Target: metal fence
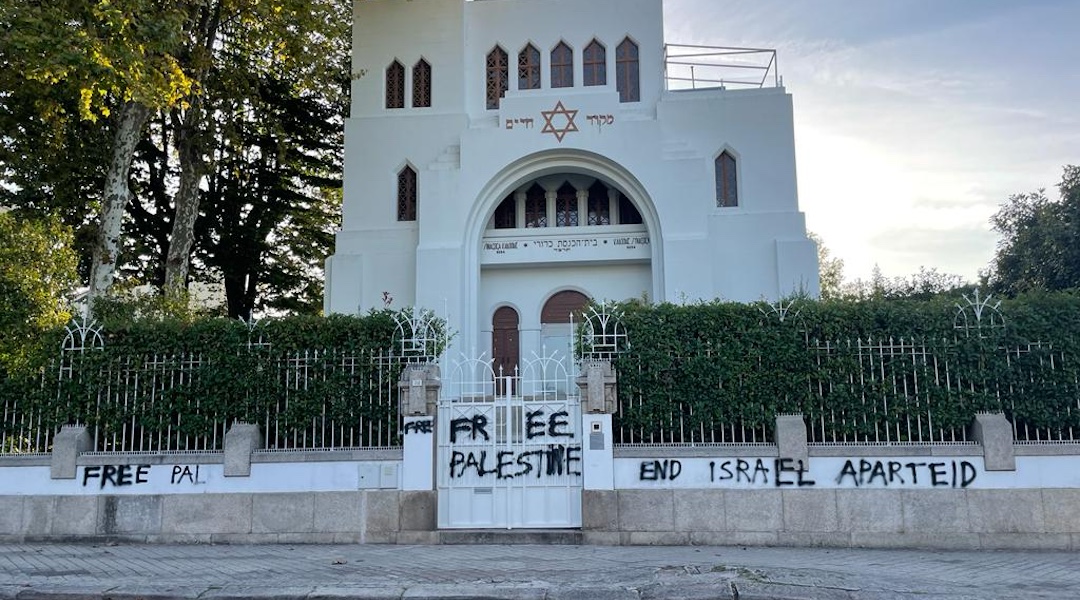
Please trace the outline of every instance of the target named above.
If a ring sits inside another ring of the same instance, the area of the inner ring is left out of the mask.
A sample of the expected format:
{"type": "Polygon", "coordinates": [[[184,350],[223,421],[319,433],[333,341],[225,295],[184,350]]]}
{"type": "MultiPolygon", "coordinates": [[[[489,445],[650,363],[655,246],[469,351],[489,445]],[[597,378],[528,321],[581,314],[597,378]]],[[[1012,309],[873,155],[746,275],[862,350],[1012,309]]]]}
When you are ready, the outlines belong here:
{"type": "Polygon", "coordinates": [[[806,344],[806,370],[796,374],[782,372],[762,361],[749,367],[757,376],[753,383],[719,378],[691,386],[692,393],[677,393],[678,382],[709,370],[710,364],[722,359],[712,354],[671,356],[663,361],[620,358],[620,402],[616,419],[616,443],[627,445],[711,445],[773,443],[773,422],[777,413],[802,413],[808,425],[808,441],[812,444],[967,444],[971,417],[978,412],[1003,411],[1011,422],[1017,443],[1080,442],[1080,387],[1076,358],[1045,342],[1009,347],[991,344],[987,353],[972,352],[963,338],[930,342],[907,339],[832,341],[806,344]],[[648,405],[653,405],[645,425],[627,426],[625,417],[648,405]],[[627,370],[654,371],[647,386],[635,387],[627,370]],[[754,390],[765,382],[786,377],[796,380],[788,389],[780,385],[754,390]],[[724,405],[735,399],[739,406],[728,411],[724,405]],[[704,409],[710,416],[700,417],[704,409]]]}
{"type": "Polygon", "coordinates": [[[388,352],[345,352],[338,350],[275,352],[268,344],[256,343],[238,348],[235,355],[210,359],[201,354],[107,355],[101,351],[100,335],[93,344],[82,343],[76,328],[75,343],[70,336],[54,368],[44,376],[38,398],[22,398],[6,393],[0,411],[0,454],[48,453],[58,426],[71,423],[87,425],[95,451],[137,453],[221,452],[228,427],[237,420],[259,424],[264,436],[264,451],[400,447],[397,381],[406,359],[388,352]]]}

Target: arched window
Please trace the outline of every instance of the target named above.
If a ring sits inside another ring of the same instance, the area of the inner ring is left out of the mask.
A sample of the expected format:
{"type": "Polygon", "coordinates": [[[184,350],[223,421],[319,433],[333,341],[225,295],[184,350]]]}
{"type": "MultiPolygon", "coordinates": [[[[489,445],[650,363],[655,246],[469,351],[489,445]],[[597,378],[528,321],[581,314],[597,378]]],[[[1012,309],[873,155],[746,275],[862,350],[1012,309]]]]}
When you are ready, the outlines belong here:
{"type": "Polygon", "coordinates": [[[398,173],[398,184],[397,221],[415,221],[417,213],[417,174],[410,166],[406,166],[398,173]]]}
{"type": "Polygon", "coordinates": [[[610,212],[610,206],[608,188],[601,181],[596,181],[589,189],[587,215],[588,216],[587,225],[611,225],[610,212]]]}
{"type": "Polygon", "coordinates": [[[626,38],[617,48],[616,61],[617,74],[616,83],[620,96],[620,102],[635,102],[640,101],[640,84],[639,69],[638,46],[630,38],[626,38]]]}
{"type": "Polygon", "coordinates": [[[530,228],[534,228],[547,227],[547,210],[546,191],[538,184],[534,183],[526,193],[525,210],[525,227],[530,228]]]}
{"type": "Polygon", "coordinates": [[[547,300],[541,310],[541,324],[570,323],[572,313],[579,313],[583,311],[590,301],[588,296],[577,291],[571,290],[566,290],[557,293],[547,300]]]}
{"type": "Polygon", "coordinates": [[[560,42],[551,52],[551,88],[572,87],[574,83],[573,70],[573,51],[565,42],[560,42]]]}
{"type": "Polygon", "coordinates": [[[579,225],[578,210],[577,191],[569,182],[565,182],[558,190],[556,194],[555,205],[555,218],[557,227],[566,227],[575,226],[579,225]]]}
{"type": "Polygon", "coordinates": [[[606,49],[599,41],[594,39],[584,50],[583,58],[584,80],[584,86],[599,86],[606,85],[606,49]]]}
{"type": "Polygon", "coordinates": [[[736,159],[728,152],[724,150],[715,161],[716,199],[718,207],[738,207],[736,159]]]}
{"type": "Polygon", "coordinates": [[[537,89],[541,88],[541,64],[540,51],[530,43],[519,54],[519,79],[518,90],[537,89]]]}
{"type": "Polygon", "coordinates": [[[500,47],[496,46],[487,56],[486,67],[486,105],[488,109],[495,109],[499,107],[500,100],[508,89],[508,54],[500,47]]]}
{"type": "Polygon", "coordinates": [[[517,227],[516,220],[516,209],[517,203],[514,193],[504,199],[496,209],[494,216],[494,228],[499,229],[511,229],[517,227]]]}
{"type": "Polygon", "coordinates": [[[426,60],[420,59],[413,68],[413,92],[412,107],[431,107],[431,66],[426,60]]]}
{"type": "Polygon", "coordinates": [[[404,108],[405,86],[405,70],[403,65],[395,59],[386,70],[386,108],[391,109],[404,108]]]}

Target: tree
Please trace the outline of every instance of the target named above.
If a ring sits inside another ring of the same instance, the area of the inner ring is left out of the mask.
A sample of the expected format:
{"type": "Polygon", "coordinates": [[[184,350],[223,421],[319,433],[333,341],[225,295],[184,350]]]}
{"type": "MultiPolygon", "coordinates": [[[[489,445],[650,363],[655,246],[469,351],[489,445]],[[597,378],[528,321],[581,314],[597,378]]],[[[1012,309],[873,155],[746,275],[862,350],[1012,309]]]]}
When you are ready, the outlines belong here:
{"type": "Polygon", "coordinates": [[[1012,295],[1032,290],[1062,290],[1080,287],[1080,166],[1064,166],[1062,179],[1058,186],[1060,195],[1056,201],[1048,198],[1044,190],[1011,196],[991,219],[994,230],[1002,235],[989,270],[989,282],[995,290],[1012,295]]]}
{"type": "Polygon", "coordinates": [[[831,256],[831,253],[820,236],[813,232],[807,232],[808,238],[816,243],[819,267],[820,290],[822,299],[832,299],[840,297],[844,280],[844,262],[841,258],[831,256]]]}
{"type": "MultiPolygon", "coordinates": [[[[118,258],[119,240],[125,208],[130,197],[128,179],[134,148],[153,109],[178,105],[192,94],[195,84],[183,71],[175,56],[188,16],[182,4],[142,0],[0,0],[0,63],[5,69],[4,86],[7,91],[26,81],[60,87],[77,95],[78,113],[82,119],[93,122],[107,118],[113,137],[97,218],[90,277],[91,299],[105,292],[112,283],[118,258]]],[[[45,108],[45,112],[63,110],[63,105],[45,108]]]]}
{"type": "MultiPolygon", "coordinates": [[[[108,288],[117,272],[179,292],[187,285],[191,257],[226,256],[231,250],[219,245],[210,253],[197,246],[217,238],[221,245],[257,239],[273,248],[275,257],[246,266],[239,280],[288,289],[305,288],[303,303],[293,292],[284,304],[294,307],[311,303],[324,247],[329,245],[325,215],[336,216],[340,201],[340,130],[347,107],[350,4],[339,0],[186,0],[164,3],[147,0],[58,0],[0,0],[0,126],[0,203],[61,215],[79,231],[85,262],[95,297],[108,288]],[[233,120],[261,124],[271,145],[261,149],[288,173],[263,191],[287,190],[282,210],[261,213],[264,218],[221,224],[213,239],[198,222],[208,215],[202,206],[216,177],[250,181],[255,162],[234,161],[221,145],[238,142],[227,134],[233,120]],[[321,110],[322,128],[304,126],[297,132],[282,131],[298,111],[276,116],[265,107],[298,99],[321,110]],[[261,99],[269,81],[286,82],[274,101],[261,99]],[[306,239],[298,251],[280,248],[290,241],[286,230],[306,239]],[[235,225],[262,229],[261,238],[226,230],[235,225]],[[54,152],[34,152],[43,139],[54,152]],[[312,147],[323,164],[312,164],[312,147]],[[280,272],[263,277],[268,265],[280,272]]],[[[208,259],[195,266],[194,278],[207,279],[216,266],[208,259]]]]}
{"type": "Polygon", "coordinates": [[[76,257],[71,248],[72,233],[56,219],[38,220],[20,218],[11,212],[0,213],[0,372],[12,373],[26,368],[42,341],[42,332],[61,325],[70,318],[69,305],[70,295],[78,282],[76,271],[76,257]]]}

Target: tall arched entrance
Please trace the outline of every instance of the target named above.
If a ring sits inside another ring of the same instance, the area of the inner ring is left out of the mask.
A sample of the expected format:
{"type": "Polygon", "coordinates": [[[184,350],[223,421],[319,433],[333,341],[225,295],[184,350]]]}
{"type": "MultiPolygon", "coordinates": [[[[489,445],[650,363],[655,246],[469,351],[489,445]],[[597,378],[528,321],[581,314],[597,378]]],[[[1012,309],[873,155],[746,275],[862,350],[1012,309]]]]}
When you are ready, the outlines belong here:
{"type": "Polygon", "coordinates": [[[443,368],[438,423],[438,507],[440,528],[580,527],[585,435],[575,375],[572,315],[589,301],[663,296],[659,218],[646,190],[626,169],[599,155],[579,150],[551,150],[521,158],[497,173],[479,193],[466,223],[463,301],[458,350],[443,368]]]}

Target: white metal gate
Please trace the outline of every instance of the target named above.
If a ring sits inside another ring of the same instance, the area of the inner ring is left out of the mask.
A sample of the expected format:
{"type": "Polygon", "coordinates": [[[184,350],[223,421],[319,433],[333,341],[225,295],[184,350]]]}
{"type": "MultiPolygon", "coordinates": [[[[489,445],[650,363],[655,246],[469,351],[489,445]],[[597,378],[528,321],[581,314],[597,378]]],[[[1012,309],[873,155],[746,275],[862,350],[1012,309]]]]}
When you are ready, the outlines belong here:
{"type": "Polygon", "coordinates": [[[546,354],[524,362],[521,371],[511,374],[494,373],[490,359],[462,359],[445,369],[438,418],[438,498],[439,528],[569,528],[581,526],[582,452],[580,403],[567,357],[546,354]]]}

